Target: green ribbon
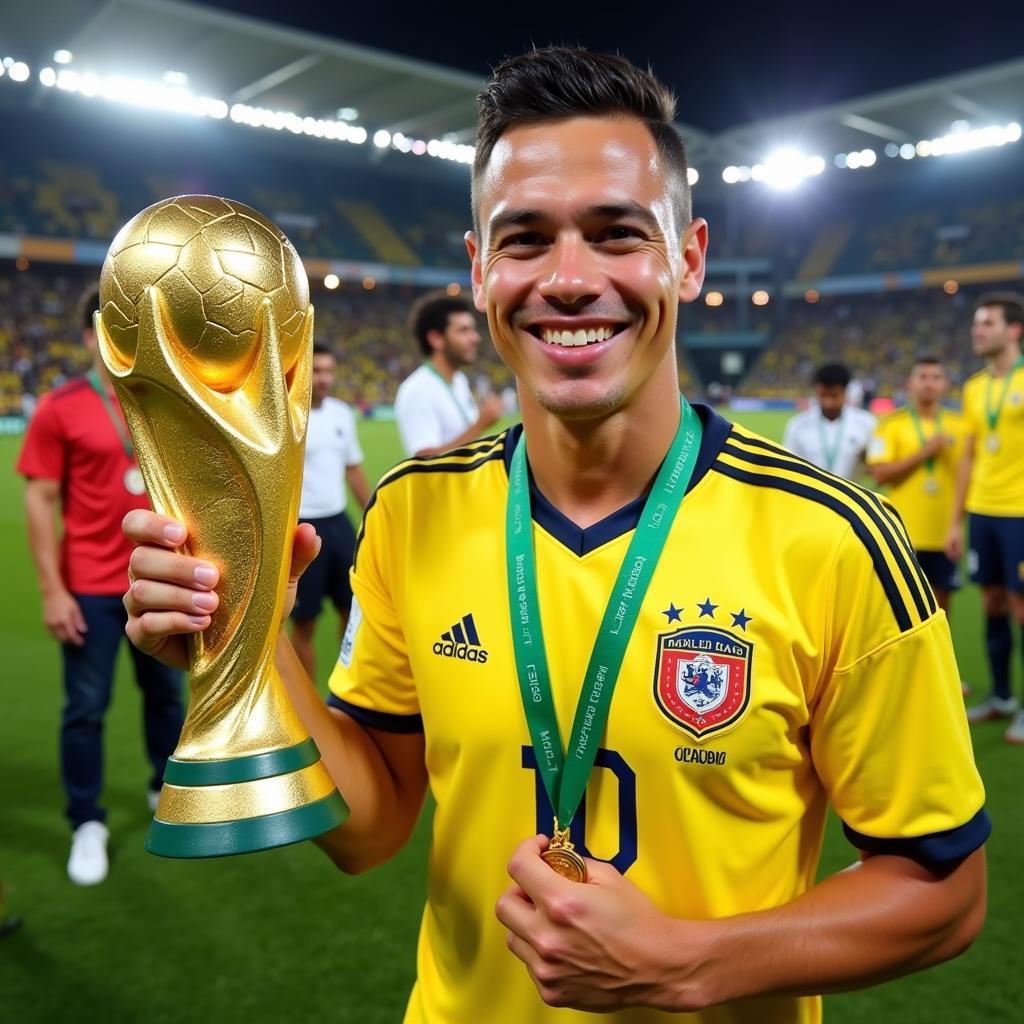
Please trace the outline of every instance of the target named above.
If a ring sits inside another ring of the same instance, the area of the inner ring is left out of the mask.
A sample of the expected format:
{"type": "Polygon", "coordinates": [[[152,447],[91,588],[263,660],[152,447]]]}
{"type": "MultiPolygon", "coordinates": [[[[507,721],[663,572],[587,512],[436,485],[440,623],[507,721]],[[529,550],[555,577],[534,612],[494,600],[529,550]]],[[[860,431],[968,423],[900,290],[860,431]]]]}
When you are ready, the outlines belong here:
{"type": "MultiPolygon", "coordinates": [[[[921,419],[916,409],[911,405],[909,408],[909,412],[923,449],[929,439],[925,435],[921,419]]],[[[935,464],[935,456],[929,456],[925,461],[926,472],[933,475],[935,464]]],[[[936,428],[933,437],[941,433],[942,410],[939,408],[936,413],[936,428]]]]}
{"type": "Polygon", "coordinates": [[[702,425],[697,415],[682,395],[680,424],[649,495],[611,591],[582,684],[567,750],[563,747],[553,699],[538,598],[525,434],[520,438],[511,461],[506,521],[506,566],[514,652],[521,695],[540,774],[556,815],[555,830],[568,828],[582,800],[604,730],[625,651],[673,521],[691,480],[701,443],[702,425]]]}
{"type": "Polygon", "coordinates": [[[438,371],[434,365],[426,361],[423,365],[441,381],[447,389],[458,412],[461,418],[467,427],[471,425],[473,421],[459,401],[450,382],[438,371]]]}
{"type": "Polygon", "coordinates": [[[129,459],[134,460],[134,451],[131,439],[126,426],[121,417],[115,410],[96,370],[92,369],[88,372],[87,377],[91,386],[101,399],[107,414],[118,435],[125,452],[129,459]]]}
{"type": "Polygon", "coordinates": [[[985,404],[985,410],[990,432],[995,432],[1002,409],[1006,399],[1012,378],[1016,370],[1024,365],[1024,355],[1021,355],[1013,364],[1004,378],[1001,394],[995,408],[992,408],[991,401],[994,378],[990,371],[987,382],[985,404]]]}

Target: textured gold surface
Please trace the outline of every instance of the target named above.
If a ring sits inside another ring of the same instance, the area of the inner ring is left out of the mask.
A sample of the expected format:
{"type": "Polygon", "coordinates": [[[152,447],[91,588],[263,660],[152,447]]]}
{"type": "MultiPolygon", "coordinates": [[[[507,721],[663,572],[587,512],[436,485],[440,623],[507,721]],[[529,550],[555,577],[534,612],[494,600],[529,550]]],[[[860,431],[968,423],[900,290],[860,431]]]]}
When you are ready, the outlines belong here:
{"type": "Polygon", "coordinates": [[[286,811],[322,799],[334,791],[334,784],[322,763],[319,762],[300,771],[279,776],[242,783],[201,787],[182,787],[166,784],[162,788],[156,814],[157,820],[181,824],[200,824],[238,820],[286,811]]]}
{"type": "Polygon", "coordinates": [[[293,532],[297,515],[310,396],[313,316],[304,269],[294,248],[270,221],[242,204],[209,196],[186,196],[160,202],[137,215],[116,235],[101,272],[101,307],[95,321],[100,350],[121,401],[154,509],[186,523],[190,534],[185,550],[220,567],[219,606],[207,631],[190,638],[190,702],[176,756],[180,760],[225,759],[295,745],[309,736],[288,701],[274,663],[274,646],[282,609],[293,532]]]}

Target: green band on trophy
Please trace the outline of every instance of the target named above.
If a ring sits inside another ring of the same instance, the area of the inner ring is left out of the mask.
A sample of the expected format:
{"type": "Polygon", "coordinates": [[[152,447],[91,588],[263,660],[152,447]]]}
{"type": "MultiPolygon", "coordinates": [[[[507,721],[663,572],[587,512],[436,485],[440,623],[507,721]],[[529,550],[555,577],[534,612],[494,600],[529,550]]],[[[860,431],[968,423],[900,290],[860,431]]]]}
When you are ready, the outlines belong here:
{"type": "Polygon", "coordinates": [[[145,847],[152,854],[172,858],[206,858],[233,855],[289,845],[323,833],[346,819],[349,808],[336,790],[318,802],[307,804],[274,814],[233,821],[201,824],[177,824],[154,820],[151,825],[145,847]]]}
{"type": "Polygon", "coordinates": [[[181,761],[172,757],[168,759],[164,773],[164,783],[182,786],[205,786],[247,782],[297,771],[316,763],[319,758],[319,753],[313,739],[309,739],[294,746],[259,754],[221,760],[199,761],[181,761]]]}

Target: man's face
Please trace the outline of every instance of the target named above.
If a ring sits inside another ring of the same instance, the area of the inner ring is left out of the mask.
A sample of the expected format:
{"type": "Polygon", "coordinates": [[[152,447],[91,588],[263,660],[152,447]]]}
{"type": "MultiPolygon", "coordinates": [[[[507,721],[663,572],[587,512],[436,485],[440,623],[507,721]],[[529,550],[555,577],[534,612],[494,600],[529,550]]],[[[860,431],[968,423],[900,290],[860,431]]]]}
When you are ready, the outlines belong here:
{"type": "Polygon", "coordinates": [[[334,356],[327,354],[314,354],[312,368],[312,397],[314,402],[320,402],[333,392],[336,376],[336,362],[334,356]]]}
{"type": "Polygon", "coordinates": [[[603,416],[625,405],[659,369],[675,377],[674,346],[678,302],[696,299],[703,279],[706,224],[700,219],[680,229],[674,214],[671,176],[648,129],[638,119],[590,117],[511,128],[501,137],[476,185],[479,237],[467,236],[477,308],[486,311],[495,348],[528,393],[543,407],[568,420],[603,416]]]}
{"type": "Polygon", "coordinates": [[[907,391],[909,396],[913,401],[928,404],[938,403],[944,397],[948,389],[949,379],[943,366],[934,364],[919,364],[912,369],[907,382],[907,391]]]}
{"type": "Polygon", "coordinates": [[[475,361],[482,338],[477,328],[476,318],[469,312],[449,313],[444,335],[434,332],[431,341],[435,348],[443,352],[450,365],[457,367],[469,364],[475,361]]]}
{"type": "Polygon", "coordinates": [[[842,408],[845,402],[846,392],[845,386],[837,384],[828,384],[816,383],[815,388],[815,394],[816,400],[823,414],[828,418],[834,418],[841,414],[842,408]]]}
{"type": "Polygon", "coordinates": [[[976,355],[983,358],[989,358],[1004,350],[1014,336],[1019,340],[1019,333],[1011,334],[1012,328],[1006,322],[1004,312],[1001,306],[982,306],[975,311],[971,332],[973,348],[976,355]]]}

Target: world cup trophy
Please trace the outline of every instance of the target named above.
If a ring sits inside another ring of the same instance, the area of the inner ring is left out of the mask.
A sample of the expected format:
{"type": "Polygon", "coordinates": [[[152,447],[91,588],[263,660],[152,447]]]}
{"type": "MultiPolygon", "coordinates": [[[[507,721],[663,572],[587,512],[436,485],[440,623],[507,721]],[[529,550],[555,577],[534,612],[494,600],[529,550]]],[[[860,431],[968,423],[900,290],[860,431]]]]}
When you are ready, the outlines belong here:
{"type": "Polygon", "coordinates": [[[189,637],[190,700],[178,747],[168,761],[157,810],[145,845],[149,852],[172,857],[208,857],[271,848],[315,836],[343,822],[348,810],[319,757],[319,751],[288,700],[274,658],[297,516],[311,388],[313,314],[305,272],[294,248],[273,223],[245,205],[211,196],[184,196],[162,201],[136,215],[115,237],[103,266],[95,325],[99,348],[121,402],[153,508],[187,525],[186,552],[216,564],[221,571],[220,603],[207,630],[189,637]]]}

